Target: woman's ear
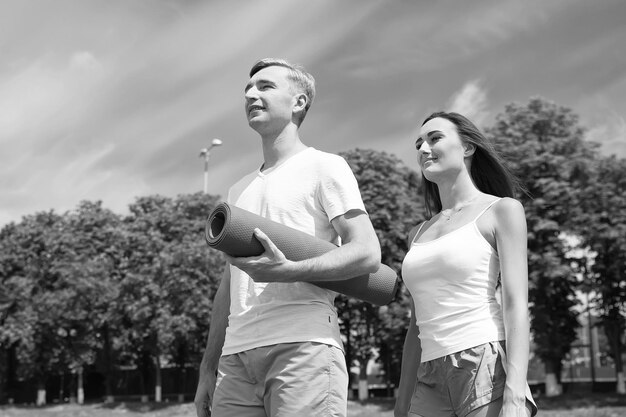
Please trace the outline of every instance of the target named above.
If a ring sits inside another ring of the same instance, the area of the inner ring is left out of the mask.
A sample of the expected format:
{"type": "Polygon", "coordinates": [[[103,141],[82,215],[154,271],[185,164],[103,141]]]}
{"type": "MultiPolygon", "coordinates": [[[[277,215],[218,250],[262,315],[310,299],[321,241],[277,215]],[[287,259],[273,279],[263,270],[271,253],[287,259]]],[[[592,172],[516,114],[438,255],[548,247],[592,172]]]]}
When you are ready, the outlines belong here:
{"type": "Polygon", "coordinates": [[[476,149],[476,145],[470,142],[466,142],[463,144],[464,150],[464,155],[465,157],[469,157],[473,155],[476,149]]]}

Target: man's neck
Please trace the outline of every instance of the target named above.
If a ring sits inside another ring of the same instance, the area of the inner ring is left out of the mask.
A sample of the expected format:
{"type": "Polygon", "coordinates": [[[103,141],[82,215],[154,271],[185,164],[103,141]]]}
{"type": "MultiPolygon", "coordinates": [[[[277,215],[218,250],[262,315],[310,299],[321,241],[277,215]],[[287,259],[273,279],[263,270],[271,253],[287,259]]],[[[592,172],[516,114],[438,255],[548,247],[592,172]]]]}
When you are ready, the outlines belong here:
{"type": "Polygon", "coordinates": [[[264,162],[262,170],[268,169],[279,165],[294,155],[307,148],[307,146],[300,141],[297,128],[287,128],[276,134],[272,134],[262,135],[262,141],[264,162]]]}

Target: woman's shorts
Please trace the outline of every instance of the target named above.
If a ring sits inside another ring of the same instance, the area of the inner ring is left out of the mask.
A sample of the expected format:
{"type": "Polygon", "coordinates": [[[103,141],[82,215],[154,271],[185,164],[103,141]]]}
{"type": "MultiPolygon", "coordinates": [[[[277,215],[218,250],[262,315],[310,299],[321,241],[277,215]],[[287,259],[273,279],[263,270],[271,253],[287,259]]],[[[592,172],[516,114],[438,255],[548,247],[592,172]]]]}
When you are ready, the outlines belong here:
{"type": "MultiPolygon", "coordinates": [[[[416,388],[411,400],[410,413],[428,417],[444,417],[453,416],[464,417],[473,411],[503,397],[506,380],[504,342],[491,342],[422,363],[418,367],[416,388]]],[[[527,406],[530,406],[532,417],[537,413],[537,409],[527,384],[526,390],[527,406]]]]}

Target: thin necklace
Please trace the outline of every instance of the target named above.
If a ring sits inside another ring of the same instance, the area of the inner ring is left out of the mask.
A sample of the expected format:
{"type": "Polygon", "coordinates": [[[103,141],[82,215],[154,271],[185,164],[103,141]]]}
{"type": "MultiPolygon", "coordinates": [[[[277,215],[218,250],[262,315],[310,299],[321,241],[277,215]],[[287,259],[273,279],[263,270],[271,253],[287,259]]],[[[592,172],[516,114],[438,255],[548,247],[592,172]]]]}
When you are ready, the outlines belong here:
{"type": "Polygon", "coordinates": [[[472,198],[464,202],[460,205],[459,206],[444,210],[441,210],[440,213],[445,220],[446,222],[450,221],[453,216],[458,213],[472,202],[478,198],[481,194],[480,193],[478,194],[472,198]]]}

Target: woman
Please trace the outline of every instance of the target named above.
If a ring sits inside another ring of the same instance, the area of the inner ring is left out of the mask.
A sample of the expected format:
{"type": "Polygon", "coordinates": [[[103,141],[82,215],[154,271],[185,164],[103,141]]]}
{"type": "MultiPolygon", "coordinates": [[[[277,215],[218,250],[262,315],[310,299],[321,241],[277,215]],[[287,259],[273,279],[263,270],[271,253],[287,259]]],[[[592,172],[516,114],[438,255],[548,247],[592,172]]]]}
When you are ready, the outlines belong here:
{"type": "Polygon", "coordinates": [[[402,266],[403,279],[412,296],[412,315],[404,346],[402,369],[395,416],[508,416],[523,417],[534,415],[537,410],[526,381],[529,350],[528,289],[526,224],[523,206],[513,196],[518,184],[505,167],[494,149],[472,122],[460,114],[440,112],[431,115],[423,122],[416,144],[418,160],[424,179],[426,204],[431,218],[414,228],[409,235],[409,249],[402,266]],[[496,298],[496,289],[501,286],[501,305],[496,298]]]}

